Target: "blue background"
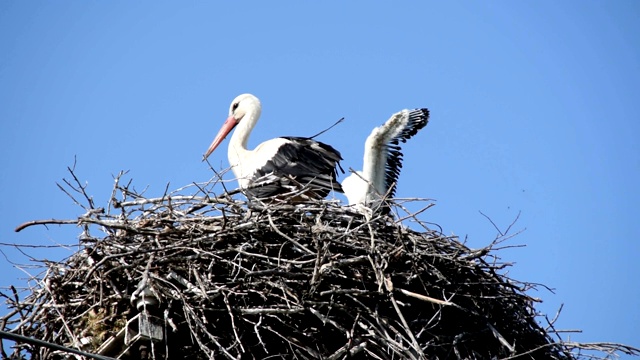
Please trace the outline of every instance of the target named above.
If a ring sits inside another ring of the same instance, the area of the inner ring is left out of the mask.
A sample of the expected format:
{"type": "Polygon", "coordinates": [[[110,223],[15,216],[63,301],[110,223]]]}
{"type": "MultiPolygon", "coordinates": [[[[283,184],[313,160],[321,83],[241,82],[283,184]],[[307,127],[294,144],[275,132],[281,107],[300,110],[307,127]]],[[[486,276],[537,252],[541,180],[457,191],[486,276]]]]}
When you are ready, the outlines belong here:
{"type": "MultiPolygon", "coordinates": [[[[528,245],[499,251],[502,260],[515,263],[508,274],[519,280],[542,283],[556,290],[554,294],[542,289],[530,293],[545,301],[536,308],[552,317],[565,304],[556,328],[584,330],[566,337],[581,342],[608,341],[640,346],[636,328],[640,322],[639,246],[640,121],[640,5],[634,1],[548,1],[400,2],[380,4],[362,1],[313,3],[301,2],[186,2],[0,1],[0,146],[2,158],[0,177],[0,242],[22,244],[76,244],[80,230],[72,225],[30,228],[14,234],[14,226],[31,219],[73,219],[84,212],[54,185],[67,176],[66,167],[72,165],[99,207],[108,204],[115,174],[125,169],[138,190],[148,187],[146,196],[160,196],[166,190],[208,180],[213,174],[201,157],[227,114],[229,103],[238,94],[251,91],[261,99],[264,113],[250,140],[250,146],[280,135],[312,135],[343,116],[348,120],[319,139],[342,151],[345,167],[360,169],[363,143],[372,128],[403,108],[430,107],[432,115],[430,124],[404,147],[405,165],[399,183],[397,196],[433,198],[437,205],[421,215],[423,220],[440,224],[446,234],[457,234],[472,247],[486,246],[498,233],[480,211],[504,229],[522,212],[512,231],[525,231],[504,245],[528,245]]],[[[30,262],[12,247],[0,246],[0,286],[23,284],[27,275],[10,262],[30,262]]],[[[59,260],[76,249],[30,250],[35,257],[59,260]]],[[[209,158],[215,169],[227,168],[226,143],[209,158]]]]}

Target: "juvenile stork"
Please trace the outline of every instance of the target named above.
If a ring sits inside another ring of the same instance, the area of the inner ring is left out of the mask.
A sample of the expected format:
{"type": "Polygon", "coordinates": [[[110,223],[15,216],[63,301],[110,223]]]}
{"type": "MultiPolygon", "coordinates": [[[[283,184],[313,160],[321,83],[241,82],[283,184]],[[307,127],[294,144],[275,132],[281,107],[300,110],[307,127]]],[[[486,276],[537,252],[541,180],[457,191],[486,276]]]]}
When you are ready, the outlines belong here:
{"type": "Polygon", "coordinates": [[[263,142],[253,150],[246,149],[249,137],[261,114],[261,104],[258,98],[250,94],[243,94],[236,97],[231,103],[227,119],[204,155],[203,161],[215,150],[233,128],[236,128],[230,140],[228,150],[228,160],[240,186],[251,197],[264,198],[295,193],[303,190],[296,198],[309,199],[322,199],[332,191],[344,192],[336,179],[338,168],[343,172],[338,162],[343,159],[339,152],[329,145],[304,137],[279,137],[263,142]]]}
{"type": "Polygon", "coordinates": [[[402,167],[402,156],[400,142],[404,143],[413,136],[428,123],[429,115],[429,110],[425,108],[412,110],[403,110],[391,116],[382,126],[374,128],[365,143],[363,166],[363,170],[350,175],[341,183],[350,205],[368,206],[384,198],[392,198],[395,194],[397,181],[402,167]]]}

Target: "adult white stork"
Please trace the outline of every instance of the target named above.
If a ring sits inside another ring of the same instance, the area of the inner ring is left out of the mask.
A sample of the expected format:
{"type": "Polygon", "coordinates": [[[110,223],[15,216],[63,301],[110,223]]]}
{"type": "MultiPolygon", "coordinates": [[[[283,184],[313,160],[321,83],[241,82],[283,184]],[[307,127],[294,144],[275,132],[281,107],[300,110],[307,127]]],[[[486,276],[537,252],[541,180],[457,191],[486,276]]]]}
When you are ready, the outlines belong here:
{"type": "Polygon", "coordinates": [[[341,183],[350,205],[370,206],[372,202],[378,201],[384,198],[392,198],[395,194],[397,181],[402,165],[402,156],[400,142],[405,142],[413,136],[428,123],[429,115],[429,110],[425,108],[412,110],[403,110],[391,116],[382,126],[374,128],[365,143],[363,166],[363,170],[350,175],[341,183]]]}
{"type": "Polygon", "coordinates": [[[233,128],[236,128],[229,142],[228,159],[240,186],[249,196],[263,198],[286,194],[291,194],[304,190],[296,198],[311,199],[323,199],[331,190],[343,192],[341,185],[336,180],[338,168],[343,171],[338,162],[343,159],[339,152],[329,145],[304,137],[280,137],[263,142],[253,150],[246,149],[249,137],[261,114],[261,104],[258,98],[250,94],[243,94],[236,97],[230,105],[229,116],[204,155],[203,161],[215,150],[233,128]]]}

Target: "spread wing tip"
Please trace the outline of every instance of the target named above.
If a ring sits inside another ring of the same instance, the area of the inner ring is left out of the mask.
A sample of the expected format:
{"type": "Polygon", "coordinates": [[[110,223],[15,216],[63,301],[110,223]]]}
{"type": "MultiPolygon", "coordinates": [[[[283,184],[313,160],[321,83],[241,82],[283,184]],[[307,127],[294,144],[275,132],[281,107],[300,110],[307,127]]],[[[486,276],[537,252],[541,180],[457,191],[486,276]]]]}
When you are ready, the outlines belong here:
{"type": "Polygon", "coordinates": [[[412,137],[417,134],[417,132],[426,126],[428,122],[430,114],[428,108],[420,108],[418,109],[414,109],[409,111],[408,118],[406,124],[398,136],[396,136],[396,139],[402,142],[405,142],[412,137]]]}

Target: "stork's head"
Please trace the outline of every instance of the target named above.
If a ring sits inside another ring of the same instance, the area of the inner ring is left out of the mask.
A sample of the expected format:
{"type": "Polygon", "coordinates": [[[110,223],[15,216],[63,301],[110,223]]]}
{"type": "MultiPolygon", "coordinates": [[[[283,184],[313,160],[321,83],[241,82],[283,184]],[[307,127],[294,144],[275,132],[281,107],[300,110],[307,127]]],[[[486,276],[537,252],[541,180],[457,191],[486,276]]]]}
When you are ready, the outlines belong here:
{"type": "Polygon", "coordinates": [[[258,98],[251,94],[243,94],[236,97],[232,102],[229,108],[229,117],[227,121],[232,118],[238,123],[243,119],[246,113],[250,111],[253,112],[258,111],[258,115],[261,110],[261,104],[258,98]]]}
{"type": "Polygon", "coordinates": [[[260,115],[261,111],[261,104],[258,98],[251,94],[243,94],[236,97],[232,102],[229,109],[229,115],[208,149],[204,155],[203,160],[204,160],[213,152],[232,130],[237,125],[242,121],[244,126],[242,126],[243,131],[249,132],[252,129],[260,115]]]}

